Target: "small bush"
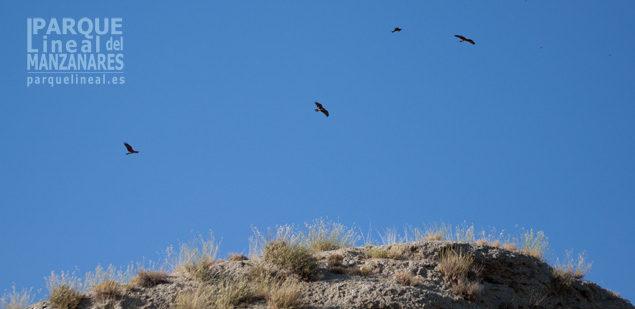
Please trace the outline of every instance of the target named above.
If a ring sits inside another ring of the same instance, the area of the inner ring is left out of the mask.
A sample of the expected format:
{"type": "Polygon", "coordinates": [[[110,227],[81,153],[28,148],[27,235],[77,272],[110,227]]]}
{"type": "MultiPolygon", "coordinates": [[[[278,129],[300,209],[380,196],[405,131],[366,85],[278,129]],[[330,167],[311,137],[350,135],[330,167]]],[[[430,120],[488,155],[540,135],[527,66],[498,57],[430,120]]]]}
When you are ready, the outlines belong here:
{"type": "Polygon", "coordinates": [[[342,254],[332,254],[327,257],[327,264],[330,266],[338,266],[342,265],[344,257],[342,254]]]}
{"type": "Polygon", "coordinates": [[[30,293],[32,293],[32,289],[24,289],[20,291],[16,291],[15,286],[12,286],[12,292],[4,294],[0,299],[0,308],[11,309],[23,309],[28,307],[34,300],[34,296],[30,293]]]}
{"type": "Polygon", "coordinates": [[[282,284],[278,285],[270,291],[266,299],[268,308],[274,309],[293,308],[301,308],[302,306],[301,298],[302,294],[302,287],[301,283],[295,280],[285,280],[282,284]]]}
{"type": "Polygon", "coordinates": [[[123,295],[123,291],[121,286],[117,282],[113,280],[108,280],[100,283],[94,286],[93,286],[92,290],[95,300],[100,303],[107,303],[105,304],[111,303],[123,295]]]}
{"type": "Polygon", "coordinates": [[[150,288],[160,284],[166,283],[170,282],[168,273],[163,271],[152,271],[140,270],[137,275],[129,282],[136,286],[146,288],[150,288]]]}
{"type": "Polygon", "coordinates": [[[306,247],[302,245],[292,245],[283,240],[279,240],[277,241],[272,241],[265,245],[263,257],[264,260],[277,266],[282,268],[287,269],[301,277],[304,280],[310,281],[318,278],[318,266],[315,258],[311,255],[311,251],[306,247]]]}
{"type": "Polygon", "coordinates": [[[408,286],[415,286],[421,283],[419,278],[408,273],[401,272],[395,274],[395,280],[400,284],[408,286]]]}

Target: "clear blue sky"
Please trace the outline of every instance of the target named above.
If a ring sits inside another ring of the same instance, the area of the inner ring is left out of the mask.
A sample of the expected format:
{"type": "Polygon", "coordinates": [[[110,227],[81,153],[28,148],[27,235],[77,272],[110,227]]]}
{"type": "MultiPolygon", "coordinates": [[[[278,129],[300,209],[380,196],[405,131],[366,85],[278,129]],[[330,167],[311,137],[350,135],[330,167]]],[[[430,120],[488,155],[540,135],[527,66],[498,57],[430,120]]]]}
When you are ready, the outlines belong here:
{"type": "Polygon", "coordinates": [[[633,224],[635,195],[635,2],[575,0],[435,1],[361,1],[200,1],[188,4],[171,2],[3,1],[0,5],[1,68],[0,79],[0,293],[15,283],[17,288],[45,286],[43,278],[53,270],[93,270],[97,264],[125,265],[130,261],[156,257],[156,252],[211,229],[222,241],[221,252],[247,252],[251,225],[263,228],[277,224],[300,223],[323,216],[376,229],[443,221],[514,231],[516,225],[544,231],[549,238],[554,256],[563,256],[565,249],[586,250],[594,264],[588,279],[635,301],[633,224]],[[117,17],[123,18],[125,85],[96,85],[26,86],[26,19],[34,17],[50,18],[117,17]],[[319,101],[331,112],[329,119],[314,111],[313,101],[319,101]],[[126,157],[123,141],[131,143],[140,153],[126,157]],[[477,44],[459,43],[455,33],[472,38],[477,44]],[[404,31],[391,33],[396,25],[404,31]]]}

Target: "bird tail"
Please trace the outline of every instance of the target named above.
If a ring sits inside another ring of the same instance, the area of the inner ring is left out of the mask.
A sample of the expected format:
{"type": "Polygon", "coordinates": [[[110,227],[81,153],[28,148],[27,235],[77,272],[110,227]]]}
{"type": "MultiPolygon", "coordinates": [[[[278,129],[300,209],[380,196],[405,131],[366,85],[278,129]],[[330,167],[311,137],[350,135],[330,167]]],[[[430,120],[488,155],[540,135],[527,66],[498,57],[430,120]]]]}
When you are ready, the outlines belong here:
{"type": "Polygon", "coordinates": [[[139,151],[134,151],[131,153],[139,153],[139,151]]]}
{"type": "Polygon", "coordinates": [[[319,109],[315,109],[316,112],[319,112],[319,109]]]}

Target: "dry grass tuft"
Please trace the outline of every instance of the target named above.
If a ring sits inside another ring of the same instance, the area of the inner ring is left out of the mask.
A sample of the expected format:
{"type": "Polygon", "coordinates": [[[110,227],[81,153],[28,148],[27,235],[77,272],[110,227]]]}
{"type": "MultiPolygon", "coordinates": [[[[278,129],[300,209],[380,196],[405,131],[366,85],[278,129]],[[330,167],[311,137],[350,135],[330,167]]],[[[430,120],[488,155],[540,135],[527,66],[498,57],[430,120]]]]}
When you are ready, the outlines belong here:
{"type": "Polygon", "coordinates": [[[230,253],[228,259],[227,257],[227,261],[241,261],[248,260],[248,258],[243,254],[234,253],[230,253]]]}
{"type": "Polygon", "coordinates": [[[288,309],[297,308],[301,308],[302,306],[301,297],[302,299],[302,283],[296,280],[287,280],[270,290],[266,299],[268,308],[275,309],[290,308],[288,309]]]}
{"type": "Polygon", "coordinates": [[[195,290],[187,290],[183,291],[177,296],[174,307],[176,309],[191,309],[210,308],[214,308],[214,292],[211,288],[201,285],[195,290]]]}
{"type": "Polygon", "coordinates": [[[211,261],[211,265],[215,262],[219,248],[219,244],[216,243],[212,232],[209,233],[209,238],[204,238],[203,235],[199,235],[199,240],[193,240],[188,243],[181,244],[177,253],[176,254],[171,246],[166,251],[166,261],[165,263],[169,269],[175,270],[184,267],[188,271],[204,266],[211,261]]]}
{"type": "Polygon", "coordinates": [[[353,228],[349,228],[337,222],[322,218],[318,218],[309,223],[305,223],[305,227],[306,231],[298,233],[304,244],[314,252],[329,251],[347,247],[349,247],[357,241],[359,237],[353,228]]]}
{"type": "Polygon", "coordinates": [[[371,247],[367,249],[366,254],[366,258],[370,258],[397,259],[401,259],[405,258],[406,253],[406,249],[402,246],[394,245],[389,248],[383,247],[371,247]]]}
{"type": "Polygon", "coordinates": [[[503,245],[503,249],[514,252],[515,251],[517,250],[517,246],[515,244],[511,243],[506,243],[503,245]]]}
{"type": "Polygon", "coordinates": [[[552,268],[552,280],[555,290],[561,293],[566,292],[572,286],[574,278],[568,273],[565,271],[556,268],[552,268]]]}
{"type": "Polygon", "coordinates": [[[63,284],[55,287],[50,291],[49,299],[52,305],[60,309],[73,309],[77,307],[83,298],[83,295],[73,287],[63,284]]]}
{"type": "Polygon", "coordinates": [[[198,259],[198,260],[185,264],[185,269],[190,277],[197,280],[204,282],[208,282],[216,278],[212,270],[212,266],[214,265],[215,261],[211,259],[198,259]]]}
{"type": "Polygon", "coordinates": [[[131,279],[130,283],[136,286],[146,288],[150,288],[161,284],[170,282],[168,273],[164,271],[139,270],[138,275],[131,279]]]}
{"type": "Polygon", "coordinates": [[[235,280],[223,280],[210,285],[204,284],[199,285],[197,289],[193,290],[186,290],[181,292],[177,297],[175,303],[174,308],[179,309],[220,308],[234,308],[243,303],[247,303],[257,298],[254,293],[254,288],[245,277],[235,280]]]}
{"type": "Polygon", "coordinates": [[[461,296],[468,301],[472,299],[483,291],[483,286],[480,282],[469,280],[465,277],[459,279],[456,283],[452,285],[452,289],[455,294],[461,296]]]}
{"type": "Polygon", "coordinates": [[[96,285],[92,288],[93,295],[95,300],[105,306],[114,307],[114,303],[117,299],[123,295],[123,290],[119,283],[113,280],[108,280],[100,283],[96,285]]]}
{"type": "Polygon", "coordinates": [[[61,309],[72,309],[76,308],[83,298],[84,296],[79,290],[82,284],[81,280],[76,277],[74,273],[62,272],[58,275],[52,272],[50,277],[46,277],[47,287],[49,291],[49,299],[52,305],[61,309]]]}
{"type": "Polygon", "coordinates": [[[348,247],[354,244],[360,238],[353,228],[349,228],[339,223],[326,219],[321,218],[305,223],[304,229],[300,229],[293,225],[276,226],[275,228],[267,230],[267,234],[263,234],[256,228],[252,226],[253,235],[250,239],[250,257],[254,257],[262,255],[267,244],[271,242],[284,241],[293,245],[302,245],[308,248],[312,252],[328,251],[348,247]]]}
{"type": "Polygon", "coordinates": [[[368,276],[372,274],[373,272],[374,266],[371,264],[365,264],[357,268],[347,268],[347,274],[351,275],[368,276]]]}
{"type": "Polygon", "coordinates": [[[586,257],[585,252],[580,253],[576,259],[573,258],[572,250],[568,250],[565,254],[565,259],[561,263],[558,259],[555,266],[558,270],[563,271],[568,274],[572,277],[577,279],[581,279],[587,275],[590,271],[593,262],[588,262],[586,257]]]}
{"type": "Polygon", "coordinates": [[[438,241],[443,240],[451,234],[452,230],[451,226],[442,222],[439,224],[434,224],[430,225],[430,224],[424,226],[424,231],[421,231],[415,228],[415,237],[417,240],[420,239],[427,241],[438,241]]]}
{"type": "Polygon", "coordinates": [[[317,261],[312,255],[310,249],[305,246],[298,244],[291,244],[284,240],[280,240],[276,241],[272,241],[266,244],[264,249],[263,258],[265,262],[271,263],[279,267],[289,270],[304,280],[310,281],[317,279],[319,275],[317,261]]]}
{"type": "Polygon", "coordinates": [[[487,240],[483,239],[479,239],[474,242],[478,245],[484,246],[485,245],[489,245],[489,242],[487,240]]]}
{"type": "Polygon", "coordinates": [[[460,279],[466,277],[474,260],[474,259],[470,254],[466,253],[461,250],[449,249],[441,252],[440,256],[439,265],[439,269],[444,275],[447,278],[451,281],[456,282],[460,279]]]}
{"type": "Polygon", "coordinates": [[[330,266],[338,266],[342,265],[344,258],[345,257],[341,254],[332,254],[327,257],[327,264],[330,266]]]}
{"type": "Polygon", "coordinates": [[[484,269],[477,267],[473,267],[474,257],[470,254],[466,253],[461,250],[457,250],[453,248],[449,248],[440,252],[439,269],[452,285],[452,291],[456,294],[468,300],[472,299],[483,290],[483,285],[478,280],[468,280],[468,273],[473,269],[473,274],[478,278],[484,269]]]}
{"type": "Polygon", "coordinates": [[[395,280],[400,284],[408,286],[416,286],[421,283],[419,278],[409,273],[400,272],[395,274],[395,280]]]}
{"type": "Polygon", "coordinates": [[[542,231],[539,231],[534,234],[533,228],[528,231],[526,231],[521,235],[520,246],[520,252],[524,253],[542,260],[548,249],[548,239],[542,231]]]}
{"type": "Polygon", "coordinates": [[[33,303],[35,297],[31,294],[33,289],[24,289],[20,291],[16,291],[15,286],[12,286],[12,291],[9,293],[5,293],[0,299],[0,308],[11,309],[22,309],[26,308],[33,303]]]}

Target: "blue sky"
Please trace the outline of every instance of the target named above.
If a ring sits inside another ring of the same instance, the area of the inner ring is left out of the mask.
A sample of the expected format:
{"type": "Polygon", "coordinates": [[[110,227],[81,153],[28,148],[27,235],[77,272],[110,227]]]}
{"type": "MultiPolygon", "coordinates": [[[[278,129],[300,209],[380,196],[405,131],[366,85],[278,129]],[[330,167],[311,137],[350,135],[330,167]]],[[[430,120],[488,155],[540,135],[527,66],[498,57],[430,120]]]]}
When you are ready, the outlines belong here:
{"type": "Polygon", "coordinates": [[[635,106],[635,43],[635,1],[399,1],[366,1],[259,1],[171,3],[13,1],[0,4],[1,55],[0,172],[0,289],[44,286],[44,277],[54,270],[93,270],[97,264],[126,265],[129,261],[156,257],[156,252],[210,230],[221,239],[221,252],[247,252],[251,228],[305,222],[324,215],[350,225],[380,229],[433,222],[467,223],[513,232],[516,225],[546,232],[554,256],[562,257],[565,250],[586,251],[594,266],[587,278],[633,301],[635,271],[630,265],[635,255],[633,218],[635,195],[635,106]],[[123,18],[125,85],[26,85],[26,19],[35,17],[46,18],[123,18]],[[314,112],[314,100],[323,103],[332,116],[314,112]],[[140,153],[126,157],[123,141],[131,143],[140,153]],[[459,43],[455,33],[472,38],[477,44],[459,43]],[[397,25],[404,31],[390,33],[397,25]]]}

